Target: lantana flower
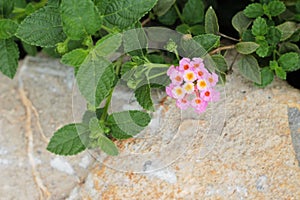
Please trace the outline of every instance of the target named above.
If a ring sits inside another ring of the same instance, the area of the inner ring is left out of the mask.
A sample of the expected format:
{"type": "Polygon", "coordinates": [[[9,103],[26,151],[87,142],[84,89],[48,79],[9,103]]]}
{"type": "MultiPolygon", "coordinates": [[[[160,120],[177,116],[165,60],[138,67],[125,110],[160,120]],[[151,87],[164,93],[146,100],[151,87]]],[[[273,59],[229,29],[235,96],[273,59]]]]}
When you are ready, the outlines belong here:
{"type": "Polygon", "coordinates": [[[206,69],[202,58],[195,58],[191,59],[187,58],[182,58],[179,63],[179,66],[175,66],[173,65],[168,69],[167,74],[170,78],[171,82],[169,86],[166,87],[166,91],[167,95],[176,100],[176,104],[180,109],[184,110],[191,106],[197,113],[201,113],[205,111],[210,101],[211,102],[218,101],[219,99],[220,93],[214,89],[218,81],[218,76],[215,72],[210,72],[206,69]]]}

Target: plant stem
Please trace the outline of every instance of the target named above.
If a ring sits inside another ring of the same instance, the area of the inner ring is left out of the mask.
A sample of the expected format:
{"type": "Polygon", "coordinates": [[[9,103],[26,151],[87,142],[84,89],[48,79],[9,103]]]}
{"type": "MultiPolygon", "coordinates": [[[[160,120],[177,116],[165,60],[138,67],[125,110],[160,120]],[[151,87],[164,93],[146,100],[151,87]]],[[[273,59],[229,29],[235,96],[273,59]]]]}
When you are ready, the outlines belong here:
{"type": "Polygon", "coordinates": [[[102,25],[101,28],[103,29],[109,33],[115,32],[112,30],[112,29],[104,25],[102,25]]]}
{"type": "Polygon", "coordinates": [[[175,2],[174,7],[179,18],[182,24],[183,22],[184,24],[184,20],[182,14],[180,12],[178,7],[176,3],[175,2]]]}
{"type": "MultiPolygon", "coordinates": [[[[103,113],[101,116],[100,122],[101,121],[105,121],[108,113],[107,114],[109,106],[111,101],[114,89],[115,86],[113,86],[110,91],[108,97],[107,96],[104,108],[103,113]]],[[[122,64],[123,56],[121,57],[117,60],[115,66],[116,64],[116,70],[115,72],[117,76],[119,76],[122,64]]]]}
{"type": "Polygon", "coordinates": [[[109,106],[112,98],[113,90],[114,92],[114,88],[115,87],[111,88],[110,92],[106,100],[106,102],[104,108],[103,113],[101,117],[100,121],[105,121],[108,113],[107,114],[109,106]]]}
{"type": "Polygon", "coordinates": [[[163,73],[159,73],[152,76],[148,77],[149,80],[155,78],[166,74],[166,72],[161,72],[163,73]]]}
{"type": "Polygon", "coordinates": [[[224,34],[219,32],[218,35],[220,35],[222,37],[235,41],[240,42],[240,40],[232,37],[230,36],[228,36],[224,34]]]}
{"type": "Polygon", "coordinates": [[[144,27],[147,23],[151,21],[151,19],[149,15],[145,20],[142,21],[141,26],[144,27]]]}
{"type": "Polygon", "coordinates": [[[230,46],[226,46],[220,47],[216,49],[215,49],[208,54],[212,55],[215,54],[223,50],[234,49],[235,47],[235,45],[228,45],[230,46]]]}
{"type": "Polygon", "coordinates": [[[230,66],[229,67],[227,74],[231,74],[233,71],[233,66],[239,54],[237,52],[236,55],[235,55],[233,60],[230,66]]]}

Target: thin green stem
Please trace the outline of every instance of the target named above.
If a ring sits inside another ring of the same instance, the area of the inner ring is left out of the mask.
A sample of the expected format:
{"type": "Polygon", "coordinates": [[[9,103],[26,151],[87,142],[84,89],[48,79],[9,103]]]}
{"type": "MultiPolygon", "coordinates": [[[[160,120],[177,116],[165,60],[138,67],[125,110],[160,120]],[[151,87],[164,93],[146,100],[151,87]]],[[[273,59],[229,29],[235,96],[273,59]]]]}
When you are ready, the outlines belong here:
{"type": "Polygon", "coordinates": [[[166,72],[161,72],[163,73],[159,73],[152,76],[149,76],[148,79],[152,79],[166,74],[166,72]]]}
{"type": "Polygon", "coordinates": [[[180,60],[177,49],[175,49],[174,52],[178,61],[180,60]]]}
{"type": "Polygon", "coordinates": [[[104,108],[103,113],[100,119],[100,121],[105,121],[108,113],[108,109],[112,98],[113,90],[114,92],[114,88],[115,87],[111,88],[110,92],[106,100],[106,102],[104,108]]]}
{"type": "MultiPolygon", "coordinates": [[[[104,121],[104,123],[108,114],[108,109],[111,102],[112,97],[114,89],[114,87],[112,87],[107,98],[106,99],[106,100],[102,116],[101,115],[100,121],[104,121]]],[[[119,76],[121,69],[122,64],[123,56],[121,57],[117,60],[115,64],[116,68],[115,73],[118,77],[119,76]]]]}
{"type": "Polygon", "coordinates": [[[169,68],[171,64],[164,64],[150,63],[146,63],[145,66],[147,66],[147,67],[152,69],[153,68],[163,68],[161,67],[169,68]]]}
{"type": "Polygon", "coordinates": [[[113,33],[114,31],[110,28],[104,25],[103,25],[100,27],[109,33],[113,33]]]}
{"type": "Polygon", "coordinates": [[[180,12],[178,7],[176,3],[175,2],[174,7],[179,18],[182,23],[184,23],[184,20],[182,14],[180,12]]]}

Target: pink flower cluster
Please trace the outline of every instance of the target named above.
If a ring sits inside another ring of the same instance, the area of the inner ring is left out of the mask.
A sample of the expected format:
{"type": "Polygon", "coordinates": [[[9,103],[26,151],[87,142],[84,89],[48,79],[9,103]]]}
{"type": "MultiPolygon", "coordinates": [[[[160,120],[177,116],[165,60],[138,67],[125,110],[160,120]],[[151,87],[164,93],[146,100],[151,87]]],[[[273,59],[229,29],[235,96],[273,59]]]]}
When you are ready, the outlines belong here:
{"type": "Polygon", "coordinates": [[[213,72],[211,73],[205,68],[203,60],[200,58],[194,58],[191,60],[188,58],[182,58],[179,63],[179,66],[172,66],[168,69],[167,74],[170,77],[171,81],[170,85],[166,87],[166,91],[167,95],[175,99],[176,99],[176,104],[180,109],[184,110],[191,106],[195,109],[196,112],[201,113],[205,111],[207,107],[209,102],[211,102],[219,100],[220,93],[214,89],[218,81],[218,76],[213,72]]]}

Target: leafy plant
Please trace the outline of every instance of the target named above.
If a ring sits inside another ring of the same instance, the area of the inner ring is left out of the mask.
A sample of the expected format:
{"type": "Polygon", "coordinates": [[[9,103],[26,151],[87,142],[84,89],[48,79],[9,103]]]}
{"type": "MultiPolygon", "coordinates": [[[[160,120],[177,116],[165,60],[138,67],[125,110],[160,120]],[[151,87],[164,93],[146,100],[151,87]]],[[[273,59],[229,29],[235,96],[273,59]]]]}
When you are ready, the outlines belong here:
{"type": "Polygon", "coordinates": [[[209,3],[215,1],[183,0],[185,1],[167,0],[43,0],[38,2],[21,0],[0,0],[0,71],[5,75],[12,78],[16,75],[20,50],[24,51],[33,56],[40,50],[50,55],[61,57],[62,63],[73,67],[80,92],[85,98],[88,104],[87,109],[80,123],[66,125],[55,132],[47,148],[51,152],[62,155],[74,155],[88,148],[98,148],[110,155],[118,155],[118,150],[113,141],[130,138],[141,132],[149,123],[151,119],[151,112],[155,109],[151,96],[151,89],[156,88],[165,88],[169,83],[167,72],[168,68],[173,64],[179,63],[181,57],[201,57],[205,59],[209,54],[211,61],[215,63],[215,72],[218,76],[221,83],[225,82],[227,73],[233,69],[228,66],[223,54],[226,50],[235,49],[238,53],[235,59],[238,63],[238,69],[241,74],[258,86],[265,87],[273,81],[274,75],[285,80],[287,72],[298,70],[300,65],[298,41],[300,37],[299,23],[300,19],[300,1],[261,0],[250,4],[232,17],[232,25],[238,33],[239,38],[234,38],[221,33],[218,21],[218,14],[209,3]],[[144,110],[132,110],[114,113],[108,112],[114,89],[118,81],[125,81],[128,87],[134,90],[134,96],[144,110]],[[149,41],[163,43],[163,49],[155,51],[151,50],[149,41]],[[153,35],[143,27],[150,27],[155,25],[164,26],[175,30],[182,34],[173,35],[169,30],[157,27],[148,29],[153,35]],[[221,38],[227,38],[233,42],[229,45],[221,44],[221,38]],[[123,55],[113,60],[119,52],[123,55]]]}

